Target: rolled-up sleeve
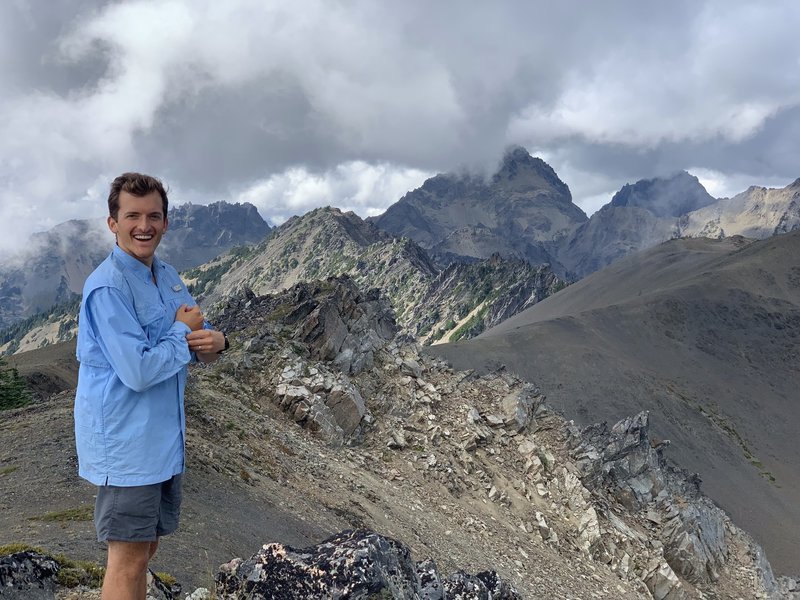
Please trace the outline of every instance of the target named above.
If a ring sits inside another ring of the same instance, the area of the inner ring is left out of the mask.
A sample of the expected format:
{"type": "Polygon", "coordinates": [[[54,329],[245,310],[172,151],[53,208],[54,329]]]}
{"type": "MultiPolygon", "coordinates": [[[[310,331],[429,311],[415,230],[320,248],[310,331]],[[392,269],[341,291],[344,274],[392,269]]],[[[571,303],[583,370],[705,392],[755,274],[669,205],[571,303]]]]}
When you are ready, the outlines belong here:
{"type": "Polygon", "coordinates": [[[191,331],[187,325],[176,320],[156,344],[151,343],[131,307],[120,291],[112,287],[102,287],[92,291],[89,297],[85,299],[87,315],[101,350],[122,383],[134,391],[141,392],[173,376],[191,361],[192,357],[185,336],[191,331]]]}

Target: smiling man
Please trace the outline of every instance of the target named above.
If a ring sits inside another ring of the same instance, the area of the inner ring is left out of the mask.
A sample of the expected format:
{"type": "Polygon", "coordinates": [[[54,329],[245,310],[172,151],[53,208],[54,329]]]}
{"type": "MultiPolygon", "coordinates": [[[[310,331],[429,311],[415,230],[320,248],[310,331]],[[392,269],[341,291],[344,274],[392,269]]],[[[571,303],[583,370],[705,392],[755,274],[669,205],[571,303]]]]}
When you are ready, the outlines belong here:
{"type": "Polygon", "coordinates": [[[145,600],[147,567],[157,547],[159,538],[177,530],[181,501],[181,480],[184,469],[185,417],[183,399],[188,363],[195,358],[210,363],[228,346],[225,335],[210,328],[174,268],[159,260],[154,254],[168,226],[166,190],[158,179],[137,173],[125,173],[113,181],[108,199],[108,225],[118,242],[109,257],[89,276],[84,287],[80,314],[77,353],[80,366],[75,405],[75,431],[80,475],[98,487],[94,518],[98,539],[108,543],[108,559],[102,594],[104,600],[145,600]]]}

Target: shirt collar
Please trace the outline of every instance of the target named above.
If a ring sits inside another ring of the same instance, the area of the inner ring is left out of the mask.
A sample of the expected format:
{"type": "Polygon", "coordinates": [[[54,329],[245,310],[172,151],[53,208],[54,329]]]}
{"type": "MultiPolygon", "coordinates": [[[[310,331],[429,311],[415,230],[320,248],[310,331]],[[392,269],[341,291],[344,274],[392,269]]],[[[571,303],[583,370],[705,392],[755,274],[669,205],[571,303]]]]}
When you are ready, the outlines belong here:
{"type": "Polygon", "coordinates": [[[154,273],[161,269],[162,262],[155,255],[153,261],[153,267],[152,271],[142,262],[128,254],[117,245],[115,245],[112,251],[112,255],[121,263],[124,268],[132,273],[136,276],[146,281],[150,281],[154,273]]]}

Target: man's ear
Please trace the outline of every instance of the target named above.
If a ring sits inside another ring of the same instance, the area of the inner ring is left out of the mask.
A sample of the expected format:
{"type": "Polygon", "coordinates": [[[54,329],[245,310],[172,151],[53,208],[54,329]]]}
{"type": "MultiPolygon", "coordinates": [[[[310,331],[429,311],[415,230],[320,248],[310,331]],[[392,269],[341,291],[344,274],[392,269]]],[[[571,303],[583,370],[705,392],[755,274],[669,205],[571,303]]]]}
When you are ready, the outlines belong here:
{"type": "Polygon", "coordinates": [[[107,219],[107,224],[109,228],[112,233],[117,234],[118,232],[118,226],[117,222],[113,217],[109,216],[107,219]]]}
{"type": "Polygon", "coordinates": [[[164,229],[162,233],[166,233],[168,229],[168,224],[169,222],[167,217],[165,215],[164,222],[164,229]]]}

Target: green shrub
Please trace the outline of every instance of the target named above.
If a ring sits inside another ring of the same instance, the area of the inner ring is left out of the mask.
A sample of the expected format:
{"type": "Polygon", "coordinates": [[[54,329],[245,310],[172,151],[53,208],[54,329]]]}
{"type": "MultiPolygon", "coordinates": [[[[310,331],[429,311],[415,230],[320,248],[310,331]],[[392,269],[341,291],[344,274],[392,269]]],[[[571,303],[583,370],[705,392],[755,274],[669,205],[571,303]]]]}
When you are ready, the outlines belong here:
{"type": "Polygon", "coordinates": [[[32,394],[28,389],[23,378],[18,373],[16,368],[7,366],[4,359],[0,356],[0,410],[12,409],[22,407],[28,404],[32,401],[32,394]]]}

